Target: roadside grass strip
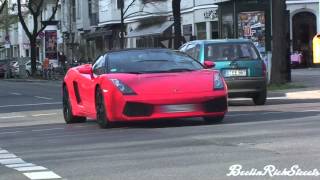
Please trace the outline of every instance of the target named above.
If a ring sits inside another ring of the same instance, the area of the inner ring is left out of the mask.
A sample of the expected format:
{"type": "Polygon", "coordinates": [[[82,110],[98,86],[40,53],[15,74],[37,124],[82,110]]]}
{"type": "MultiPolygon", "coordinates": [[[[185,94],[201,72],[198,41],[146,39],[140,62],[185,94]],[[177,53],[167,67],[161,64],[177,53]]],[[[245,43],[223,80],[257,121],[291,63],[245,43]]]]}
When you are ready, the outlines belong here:
{"type": "Polygon", "coordinates": [[[38,180],[57,179],[62,179],[62,177],[61,177],[52,171],[48,170],[46,167],[35,165],[37,164],[29,163],[25,162],[25,161],[14,154],[11,153],[4,149],[0,148],[0,165],[3,165],[7,167],[23,173],[24,176],[31,180],[38,180]]]}

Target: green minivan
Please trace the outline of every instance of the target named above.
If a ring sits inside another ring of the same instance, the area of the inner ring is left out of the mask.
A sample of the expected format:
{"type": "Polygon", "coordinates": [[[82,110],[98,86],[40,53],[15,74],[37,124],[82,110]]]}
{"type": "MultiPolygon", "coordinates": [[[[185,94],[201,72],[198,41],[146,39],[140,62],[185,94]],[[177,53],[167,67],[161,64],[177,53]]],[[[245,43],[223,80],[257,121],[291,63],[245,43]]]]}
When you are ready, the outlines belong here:
{"type": "Polygon", "coordinates": [[[267,92],[266,83],[267,85],[266,72],[266,66],[257,49],[252,42],[252,41],[244,39],[223,39],[219,40],[197,40],[188,42],[181,47],[179,50],[189,55],[203,64],[214,62],[214,68],[220,71],[227,83],[229,97],[245,97],[252,98],[254,103],[257,105],[264,105],[266,102],[267,92]]]}

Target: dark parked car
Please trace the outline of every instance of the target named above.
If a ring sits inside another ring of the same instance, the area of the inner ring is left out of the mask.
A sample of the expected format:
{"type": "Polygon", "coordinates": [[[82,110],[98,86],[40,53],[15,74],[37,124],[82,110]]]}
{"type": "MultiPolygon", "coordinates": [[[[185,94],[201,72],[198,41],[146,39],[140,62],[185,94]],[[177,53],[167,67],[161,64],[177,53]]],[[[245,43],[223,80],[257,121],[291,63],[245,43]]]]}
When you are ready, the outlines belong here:
{"type": "Polygon", "coordinates": [[[6,62],[4,61],[0,61],[0,77],[4,77],[6,72],[6,62]]]}
{"type": "Polygon", "coordinates": [[[261,105],[265,104],[267,92],[266,86],[267,82],[266,75],[266,67],[257,49],[250,40],[240,39],[224,39],[220,40],[204,40],[192,41],[185,44],[179,50],[186,53],[203,64],[208,61],[211,61],[215,63],[215,69],[219,70],[224,77],[227,83],[229,97],[247,97],[252,98],[254,103],[257,105],[261,105]]]}

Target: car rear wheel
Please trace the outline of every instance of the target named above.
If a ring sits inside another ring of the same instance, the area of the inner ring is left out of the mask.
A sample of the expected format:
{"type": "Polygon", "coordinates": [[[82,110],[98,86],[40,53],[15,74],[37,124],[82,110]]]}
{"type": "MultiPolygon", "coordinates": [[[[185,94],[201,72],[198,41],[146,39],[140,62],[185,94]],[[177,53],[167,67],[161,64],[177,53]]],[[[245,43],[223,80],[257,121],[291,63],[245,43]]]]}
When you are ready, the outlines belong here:
{"type": "Polygon", "coordinates": [[[106,111],[105,104],[102,91],[99,87],[96,92],[96,114],[97,122],[101,128],[105,129],[106,128],[110,127],[110,123],[108,119],[107,120],[107,115],[106,111]]]}
{"type": "Polygon", "coordinates": [[[265,105],[267,97],[267,92],[268,91],[264,90],[258,93],[252,98],[255,105],[265,105]]]}
{"type": "Polygon", "coordinates": [[[76,123],[82,123],[86,121],[86,117],[84,117],[74,116],[72,113],[72,107],[70,102],[69,95],[67,88],[64,85],[63,90],[63,113],[65,121],[67,124],[76,123]]]}
{"type": "Polygon", "coordinates": [[[209,124],[215,124],[222,123],[224,118],[224,116],[214,116],[210,117],[203,117],[204,121],[209,124]]]}

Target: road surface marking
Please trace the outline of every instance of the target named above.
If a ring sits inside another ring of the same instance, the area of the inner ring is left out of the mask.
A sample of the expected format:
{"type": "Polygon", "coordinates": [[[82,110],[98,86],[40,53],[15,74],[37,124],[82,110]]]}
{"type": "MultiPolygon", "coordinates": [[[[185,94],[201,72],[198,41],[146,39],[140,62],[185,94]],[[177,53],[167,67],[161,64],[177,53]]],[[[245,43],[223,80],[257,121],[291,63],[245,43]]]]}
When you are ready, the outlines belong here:
{"type": "Polygon", "coordinates": [[[37,180],[52,179],[57,179],[61,178],[60,176],[51,171],[46,171],[42,172],[38,172],[24,173],[23,174],[27,177],[32,180],[37,180]]]}
{"type": "Polygon", "coordinates": [[[48,113],[46,114],[39,114],[31,115],[34,117],[47,116],[57,115],[57,113],[48,113]]]}
{"type": "Polygon", "coordinates": [[[60,102],[53,102],[49,103],[42,103],[30,104],[26,104],[12,105],[6,105],[0,106],[0,108],[16,107],[21,107],[30,106],[34,106],[49,105],[58,105],[62,103],[60,102]]]}
{"type": "Polygon", "coordinates": [[[54,130],[65,129],[63,128],[52,128],[48,129],[43,129],[31,130],[34,132],[49,131],[54,130]]]}
{"type": "Polygon", "coordinates": [[[13,168],[16,170],[21,172],[30,171],[37,171],[46,170],[48,169],[42,166],[31,166],[29,167],[21,167],[13,168]]]}
{"type": "Polygon", "coordinates": [[[4,150],[0,150],[0,154],[4,153],[8,153],[8,151],[4,150]]]}
{"type": "Polygon", "coordinates": [[[39,96],[34,96],[35,98],[48,100],[52,100],[52,98],[39,96]]]}
{"type": "Polygon", "coordinates": [[[30,163],[23,163],[19,164],[14,164],[6,165],[6,167],[11,168],[25,167],[32,166],[36,166],[34,164],[30,163]]]}
{"type": "Polygon", "coordinates": [[[13,159],[0,159],[0,164],[6,165],[11,164],[26,163],[20,158],[15,158],[13,159]]]}
{"type": "Polygon", "coordinates": [[[23,94],[20,93],[13,92],[9,94],[20,96],[23,94]]]}
{"type": "MultiPolygon", "coordinates": [[[[288,99],[288,97],[284,96],[280,96],[282,97],[267,97],[268,100],[279,100],[288,99]]],[[[229,101],[240,101],[251,100],[251,98],[230,98],[229,101]]]]}
{"type": "Polygon", "coordinates": [[[0,119],[7,119],[20,118],[24,118],[26,116],[6,116],[4,117],[0,117],[0,119]]]}
{"type": "Polygon", "coordinates": [[[225,115],[228,117],[232,117],[243,116],[252,115],[250,114],[232,114],[228,115],[229,114],[225,115]]]}
{"type": "Polygon", "coordinates": [[[0,136],[2,134],[14,134],[24,132],[22,131],[12,131],[10,132],[0,132],[0,136]]]}
{"type": "Polygon", "coordinates": [[[30,163],[25,162],[23,159],[19,158],[15,155],[13,154],[9,154],[8,151],[5,150],[0,148],[1,153],[2,152],[7,152],[4,154],[0,154],[0,164],[4,165],[9,168],[11,168],[17,171],[22,172],[26,172],[22,174],[24,175],[31,180],[35,180],[54,179],[61,179],[61,177],[52,171],[49,171],[46,167],[40,166],[30,163]],[[6,159],[1,159],[4,158],[6,159]]]}
{"type": "Polygon", "coordinates": [[[13,154],[0,154],[0,159],[6,159],[13,158],[17,158],[17,156],[13,154]]]}

